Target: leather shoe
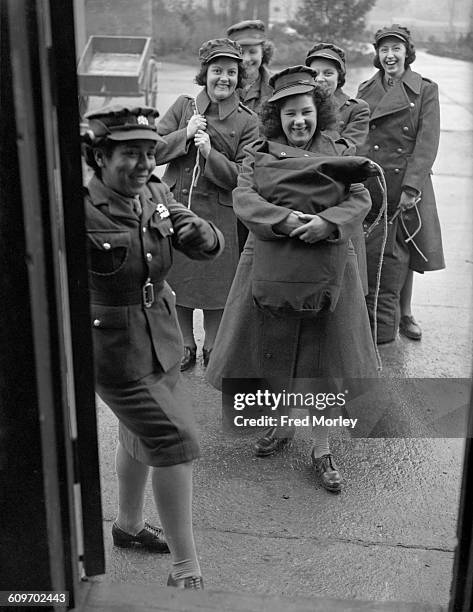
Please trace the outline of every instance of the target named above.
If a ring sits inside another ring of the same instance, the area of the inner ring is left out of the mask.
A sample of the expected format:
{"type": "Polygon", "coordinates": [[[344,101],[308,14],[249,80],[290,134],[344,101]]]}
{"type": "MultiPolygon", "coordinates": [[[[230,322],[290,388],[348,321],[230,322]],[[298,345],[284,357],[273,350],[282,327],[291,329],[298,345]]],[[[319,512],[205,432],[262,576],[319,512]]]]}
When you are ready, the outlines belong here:
{"type": "Polygon", "coordinates": [[[204,588],[203,578],[200,576],[196,576],[188,577],[183,579],[177,580],[170,574],[169,574],[167,582],[167,586],[170,586],[182,589],[186,589],[203,590],[204,588]]]}
{"type": "Polygon", "coordinates": [[[401,317],[399,327],[399,333],[413,340],[420,340],[422,336],[422,331],[420,327],[416,321],[413,316],[405,315],[401,317]]]}
{"type": "Polygon", "coordinates": [[[331,454],[326,454],[319,458],[315,458],[311,453],[311,457],[313,468],[323,487],[328,490],[334,492],[340,491],[342,488],[342,478],[337,466],[336,465],[331,454]]]}
{"type": "Polygon", "coordinates": [[[184,346],[184,354],[181,360],[180,371],[182,372],[187,370],[196,363],[196,353],[197,349],[194,347],[184,346]]]}
{"type": "Polygon", "coordinates": [[[278,437],[278,427],[272,427],[265,431],[264,436],[257,440],[254,446],[256,456],[263,457],[271,455],[281,450],[290,443],[291,443],[294,437],[294,431],[288,433],[282,437],[278,437]]]}
{"type": "Polygon", "coordinates": [[[203,363],[204,367],[207,367],[209,362],[210,357],[212,350],[212,348],[208,349],[204,348],[202,349],[203,357],[203,363]]]}
{"type": "Polygon", "coordinates": [[[164,538],[163,530],[161,528],[155,527],[146,522],[143,529],[138,534],[134,535],[128,533],[124,531],[114,522],[112,528],[112,537],[114,545],[123,548],[129,548],[134,546],[138,546],[148,551],[160,553],[169,553],[170,551],[167,543],[164,538]]]}

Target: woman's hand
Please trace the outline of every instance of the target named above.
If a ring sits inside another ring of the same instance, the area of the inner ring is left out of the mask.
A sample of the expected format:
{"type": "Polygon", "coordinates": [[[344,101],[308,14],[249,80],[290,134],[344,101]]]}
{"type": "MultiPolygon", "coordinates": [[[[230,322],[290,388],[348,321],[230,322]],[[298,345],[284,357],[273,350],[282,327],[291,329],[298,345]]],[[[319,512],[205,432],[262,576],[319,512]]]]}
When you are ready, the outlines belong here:
{"type": "Polygon", "coordinates": [[[417,196],[409,193],[405,191],[402,191],[401,194],[399,204],[399,208],[403,211],[408,210],[414,207],[416,203],[417,197],[417,196]]]}
{"type": "Polygon", "coordinates": [[[296,237],[305,242],[311,244],[315,243],[326,238],[336,230],[336,225],[325,220],[317,215],[307,214],[301,214],[299,217],[299,221],[306,222],[299,227],[293,230],[289,235],[291,237],[296,237]]]}
{"type": "Polygon", "coordinates": [[[206,130],[207,124],[205,116],[198,114],[194,114],[190,119],[187,125],[187,141],[194,137],[198,130],[206,130]]]}
{"type": "Polygon", "coordinates": [[[198,149],[201,154],[206,160],[211,150],[210,138],[208,134],[202,130],[198,130],[195,135],[194,140],[195,145],[198,149]]]}
{"type": "Polygon", "coordinates": [[[290,235],[293,230],[302,226],[303,222],[299,221],[300,216],[304,214],[299,211],[291,211],[289,215],[283,220],[273,226],[273,229],[276,233],[281,234],[290,235]]]}

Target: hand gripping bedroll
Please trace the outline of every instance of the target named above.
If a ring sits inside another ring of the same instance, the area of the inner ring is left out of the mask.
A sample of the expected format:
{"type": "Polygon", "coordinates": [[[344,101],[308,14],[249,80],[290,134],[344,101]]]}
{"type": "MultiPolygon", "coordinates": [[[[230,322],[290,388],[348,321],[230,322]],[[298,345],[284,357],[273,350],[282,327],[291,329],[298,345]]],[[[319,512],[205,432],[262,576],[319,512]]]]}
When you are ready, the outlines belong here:
{"type": "MultiPolygon", "coordinates": [[[[309,245],[297,238],[286,237],[274,240],[261,240],[255,237],[255,247],[252,286],[253,298],[258,307],[276,316],[303,318],[316,317],[321,311],[334,310],[338,300],[347,259],[348,242],[324,240],[309,245]]],[[[341,157],[325,156],[274,142],[266,141],[255,152],[254,174],[255,188],[262,197],[273,204],[306,213],[316,214],[349,198],[350,185],[379,173],[378,167],[366,158],[354,156],[341,157]]]]}

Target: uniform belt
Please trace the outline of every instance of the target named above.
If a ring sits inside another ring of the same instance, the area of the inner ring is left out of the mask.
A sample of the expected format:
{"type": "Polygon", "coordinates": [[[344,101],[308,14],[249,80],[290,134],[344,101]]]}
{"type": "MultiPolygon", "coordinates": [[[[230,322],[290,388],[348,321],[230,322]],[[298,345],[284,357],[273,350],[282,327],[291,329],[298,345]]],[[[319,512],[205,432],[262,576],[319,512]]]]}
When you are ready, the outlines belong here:
{"type": "Polygon", "coordinates": [[[105,292],[91,289],[90,292],[91,303],[96,305],[113,306],[119,306],[136,305],[141,304],[147,308],[151,307],[155,301],[156,297],[164,287],[164,281],[150,282],[148,279],[140,289],[131,291],[109,292],[105,292]]]}

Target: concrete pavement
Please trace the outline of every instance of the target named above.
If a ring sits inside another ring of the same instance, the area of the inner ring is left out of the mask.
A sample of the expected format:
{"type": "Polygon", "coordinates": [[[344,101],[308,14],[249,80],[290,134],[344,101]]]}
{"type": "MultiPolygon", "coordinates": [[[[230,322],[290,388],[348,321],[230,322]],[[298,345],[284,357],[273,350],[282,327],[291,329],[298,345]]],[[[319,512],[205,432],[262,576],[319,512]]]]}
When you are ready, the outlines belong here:
{"type": "MultiPolygon", "coordinates": [[[[259,594],[365,600],[406,601],[447,604],[450,587],[463,448],[462,439],[350,439],[345,432],[336,433],[331,446],[348,485],[340,495],[329,494],[315,482],[309,464],[310,441],[308,432],[299,430],[293,448],[279,457],[254,459],[251,448],[256,434],[236,436],[222,433],[220,426],[220,395],[205,382],[201,363],[186,376],[193,398],[202,440],[202,459],[196,463],[194,509],[196,538],[207,589],[259,594]]],[[[403,338],[383,347],[384,375],[407,377],[467,377],[471,376],[472,218],[470,196],[473,185],[471,154],[473,146],[472,64],[420,53],[413,68],[440,84],[442,127],[440,151],[434,170],[434,183],[442,227],[447,270],[415,276],[413,308],[425,334],[419,344],[403,338]]],[[[107,553],[107,573],[100,581],[165,584],[170,562],[169,557],[111,548],[110,527],[115,517],[116,489],[113,464],[117,421],[106,407],[99,403],[99,429],[105,538],[107,553]]],[[[183,66],[163,64],[160,74],[159,107],[165,110],[180,92],[195,93],[199,88],[191,84],[196,70],[183,66]]],[[[357,84],[374,72],[367,68],[350,72],[346,90],[354,95],[357,84]]],[[[158,522],[150,491],[146,503],[146,517],[152,522],[158,522]]],[[[201,342],[201,320],[196,321],[201,342]]]]}

